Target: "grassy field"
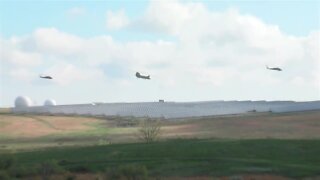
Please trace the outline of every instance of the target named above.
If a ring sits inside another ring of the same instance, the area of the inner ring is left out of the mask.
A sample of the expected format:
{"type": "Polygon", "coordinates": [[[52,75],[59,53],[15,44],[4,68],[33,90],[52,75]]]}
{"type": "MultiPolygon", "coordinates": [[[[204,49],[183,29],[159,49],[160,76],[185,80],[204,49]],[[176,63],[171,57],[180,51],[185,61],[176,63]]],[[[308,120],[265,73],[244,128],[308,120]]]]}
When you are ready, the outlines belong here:
{"type": "MultiPolygon", "coordinates": [[[[7,150],[20,150],[59,146],[76,145],[98,145],[116,143],[137,142],[139,123],[138,119],[116,117],[110,118],[77,117],[67,116],[52,116],[0,114],[0,151],[7,150]]],[[[310,112],[284,113],[280,114],[266,113],[265,114],[255,113],[244,115],[238,115],[214,117],[168,120],[162,121],[161,128],[161,139],[193,138],[208,139],[212,138],[225,139],[264,139],[268,138],[279,139],[320,139],[320,111],[314,111],[310,112]]]]}
{"type": "Polygon", "coordinates": [[[55,160],[62,168],[72,172],[85,173],[90,173],[103,172],[107,169],[125,165],[143,166],[147,168],[151,177],[166,177],[175,176],[180,177],[189,176],[193,177],[202,176],[210,176],[214,177],[238,174],[269,174],[280,175],[294,178],[309,177],[314,177],[320,174],[320,140],[275,140],[271,139],[251,140],[180,140],[182,139],[147,144],[143,143],[105,145],[101,146],[81,147],[73,147],[55,148],[25,152],[15,153],[15,158],[18,166],[28,167],[32,169],[42,162],[51,160],[55,160]]]}
{"type": "Polygon", "coordinates": [[[52,162],[65,172],[72,172],[79,180],[81,175],[85,179],[93,179],[104,176],[106,169],[119,168],[123,166],[140,167],[146,168],[151,178],[162,177],[169,179],[199,178],[204,180],[212,177],[241,176],[242,180],[246,174],[247,179],[278,179],[312,177],[320,177],[320,111],[305,112],[285,113],[278,114],[268,113],[252,113],[244,115],[237,115],[183,119],[167,120],[162,121],[160,141],[155,143],[147,144],[143,143],[137,138],[139,126],[139,119],[114,117],[103,118],[61,116],[15,115],[8,113],[0,113],[0,180],[1,178],[1,160],[11,155],[15,161],[14,170],[7,170],[14,177],[25,177],[38,180],[39,168],[43,162],[52,162]]]}

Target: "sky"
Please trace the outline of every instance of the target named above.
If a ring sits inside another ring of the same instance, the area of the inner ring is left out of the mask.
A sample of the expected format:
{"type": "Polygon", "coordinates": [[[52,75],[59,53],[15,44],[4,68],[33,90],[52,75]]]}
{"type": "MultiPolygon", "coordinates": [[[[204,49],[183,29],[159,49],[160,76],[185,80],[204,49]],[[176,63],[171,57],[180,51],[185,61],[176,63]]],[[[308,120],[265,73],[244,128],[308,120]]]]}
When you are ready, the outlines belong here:
{"type": "Polygon", "coordinates": [[[178,1],[174,0],[152,1],[35,1],[5,1],[0,1],[0,107],[9,107],[14,105],[14,99],[18,96],[29,96],[36,105],[42,105],[46,99],[55,99],[58,104],[72,104],[98,102],[139,102],[164,100],[169,101],[248,100],[284,100],[307,101],[320,100],[320,1],[253,1],[178,1]],[[151,75],[151,80],[136,79],[135,75],[136,71],[151,75]],[[266,65],[273,67],[282,67],[282,72],[266,70],[266,65]],[[40,74],[53,76],[53,80],[39,79],[40,74]]]}

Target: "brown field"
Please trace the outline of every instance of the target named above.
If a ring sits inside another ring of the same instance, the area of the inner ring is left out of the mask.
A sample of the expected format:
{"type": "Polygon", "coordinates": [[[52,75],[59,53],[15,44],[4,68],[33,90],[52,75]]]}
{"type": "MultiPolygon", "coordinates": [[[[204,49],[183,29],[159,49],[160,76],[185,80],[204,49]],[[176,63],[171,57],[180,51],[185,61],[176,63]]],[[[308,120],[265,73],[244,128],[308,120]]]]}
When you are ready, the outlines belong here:
{"type": "MultiPolygon", "coordinates": [[[[127,118],[105,118],[83,117],[61,116],[25,115],[15,115],[6,113],[0,115],[0,149],[25,149],[37,147],[45,147],[61,145],[91,145],[111,143],[130,142],[138,141],[138,134],[139,124],[137,119],[127,118]]],[[[320,138],[320,111],[310,111],[308,112],[301,112],[274,114],[275,113],[253,113],[241,115],[236,115],[209,117],[168,120],[161,121],[161,139],[176,138],[208,138],[231,139],[263,139],[267,138],[286,139],[316,139],[320,138]]]]}
{"type": "Polygon", "coordinates": [[[309,139],[320,138],[320,111],[311,111],[309,112],[302,112],[288,113],[274,114],[270,113],[227,116],[200,118],[196,118],[187,120],[182,123],[171,123],[169,127],[164,127],[164,136],[185,136],[197,138],[220,138],[243,139],[279,138],[280,139],[309,139]]]}
{"type": "Polygon", "coordinates": [[[84,131],[89,130],[94,128],[88,125],[96,123],[100,120],[92,118],[77,117],[77,118],[72,117],[54,116],[37,116],[29,115],[21,116],[4,114],[6,115],[0,115],[0,135],[4,135],[8,137],[15,137],[32,138],[50,135],[53,134],[59,134],[67,132],[71,132],[84,131]]]}

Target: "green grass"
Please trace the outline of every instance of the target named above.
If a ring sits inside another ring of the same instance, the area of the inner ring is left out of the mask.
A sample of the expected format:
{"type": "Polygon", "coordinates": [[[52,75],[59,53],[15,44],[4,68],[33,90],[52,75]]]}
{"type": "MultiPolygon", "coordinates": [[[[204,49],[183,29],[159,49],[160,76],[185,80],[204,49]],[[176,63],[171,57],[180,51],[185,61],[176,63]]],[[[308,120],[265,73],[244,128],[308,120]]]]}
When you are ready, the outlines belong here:
{"type": "MultiPolygon", "coordinates": [[[[64,169],[73,170],[82,169],[95,172],[103,171],[107,168],[115,167],[123,165],[139,165],[146,166],[151,176],[193,176],[206,175],[213,176],[230,175],[242,173],[265,173],[282,175],[292,177],[298,177],[315,176],[320,174],[320,140],[277,140],[273,139],[251,140],[195,140],[173,140],[148,144],[141,143],[129,144],[114,144],[102,146],[78,147],[70,147],[52,148],[27,152],[18,152],[14,153],[16,160],[18,166],[33,167],[42,162],[50,160],[55,160],[59,162],[64,169]]],[[[3,157],[8,154],[2,154],[3,157]]]]}

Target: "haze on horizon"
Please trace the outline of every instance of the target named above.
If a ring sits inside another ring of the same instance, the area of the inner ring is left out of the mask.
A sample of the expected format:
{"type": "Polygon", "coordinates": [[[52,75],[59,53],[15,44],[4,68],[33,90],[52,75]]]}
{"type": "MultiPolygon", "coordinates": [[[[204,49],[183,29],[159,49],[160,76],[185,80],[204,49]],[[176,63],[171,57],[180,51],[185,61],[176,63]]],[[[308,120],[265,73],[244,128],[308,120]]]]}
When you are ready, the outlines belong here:
{"type": "Polygon", "coordinates": [[[237,1],[135,1],[105,2],[99,1],[87,2],[65,1],[54,2],[10,1],[0,1],[0,107],[13,106],[14,100],[19,95],[28,96],[41,106],[47,98],[55,99],[58,104],[70,104],[100,102],[133,102],[165,100],[172,101],[244,100],[288,100],[303,101],[320,100],[320,1],[285,1],[281,2],[237,1]],[[152,79],[147,81],[135,78],[136,71],[146,74],[150,74],[152,79]],[[284,71],[276,72],[267,70],[265,65],[281,67],[284,71]],[[52,76],[52,80],[39,79],[39,74],[46,74],[52,76]]]}

